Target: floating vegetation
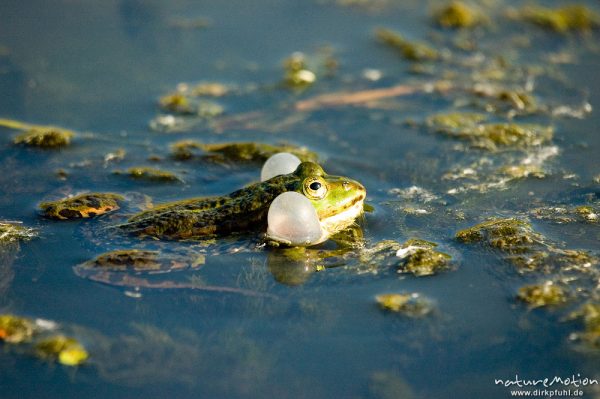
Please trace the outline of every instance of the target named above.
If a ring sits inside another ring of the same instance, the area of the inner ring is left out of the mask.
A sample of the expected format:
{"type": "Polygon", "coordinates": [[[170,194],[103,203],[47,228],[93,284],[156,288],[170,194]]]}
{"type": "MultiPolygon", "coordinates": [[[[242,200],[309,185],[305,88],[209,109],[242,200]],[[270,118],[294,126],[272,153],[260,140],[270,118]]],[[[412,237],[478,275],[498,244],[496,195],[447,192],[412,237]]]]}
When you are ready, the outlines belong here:
{"type": "Polygon", "coordinates": [[[436,131],[445,133],[450,132],[460,131],[464,129],[471,129],[476,127],[481,122],[485,121],[487,118],[486,114],[467,112],[452,112],[448,113],[441,113],[432,115],[427,118],[426,123],[427,125],[436,131]]]}
{"type": "Polygon", "coordinates": [[[286,85],[292,88],[302,88],[313,84],[316,80],[316,74],[308,68],[304,53],[299,52],[295,52],[288,58],[284,60],[283,65],[285,73],[284,82],[286,85]]]}
{"type": "Polygon", "coordinates": [[[563,205],[561,206],[552,206],[535,208],[530,211],[533,218],[551,221],[555,223],[561,224],[578,222],[583,223],[600,223],[600,210],[597,205],[591,205],[573,206],[563,205]]]}
{"type": "Polygon", "coordinates": [[[406,39],[400,34],[392,30],[385,28],[377,28],[375,31],[375,35],[378,40],[383,43],[399,52],[405,59],[412,61],[433,61],[439,59],[440,57],[439,53],[434,49],[423,43],[417,42],[412,42],[406,39]]]}
{"type": "Polygon", "coordinates": [[[115,174],[126,175],[135,179],[163,182],[181,182],[182,180],[175,174],[171,172],[149,167],[132,167],[123,172],[118,170],[114,172],[115,174]]]}
{"type": "Polygon", "coordinates": [[[0,244],[5,243],[20,241],[25,241],[30,239],[36,236],[37,234],[36,230],[23,226],[21,222],[7,221],[0,221],[0,244]]]}
{"type": "Polygon", "coordinates": [[[571,31],[587,31],[600,26],[600,16],[585,6],[577,4],[572,4],[555,9],[539,6],[527,6],[520,10],[520,16],[525,20],[547,29],[561,33],[565,33],[571,31]]]}
{"type": "Polygon", "coordinates": [[[119,201],[125,200],[121,195],[110,193],[86,193],[77,196],[49,202],[42,202],[39,206],[44,216],[49,218],[62,220],[95,217],[119,209],[119,201]]]}
{"type": "Polygon", "coordinates": [[[401,259],[401,263],[397,272],[406,273],[410,273],[416,276],[426,276],[436,274],[441,270],[448,269],[451,258],[448,254],[435,250],[437,244],[423,240],[417,239],[410,239],[403,244],[396,252],[396,256],[401,259]]]}
{"type": "Polygon", "coordinates": [[[568,298],[566,292],[561,286],[556,284],[552,281],[547,281],[540,284],[527,285],[520,288],[517,295],[518,299],[526,303],[533,308],[560,305],[566,303],[568,298]]]}
{"type": "Polygon", "coordinates": [[[0,317],[0,340],[13,344],[17,344],[31,340],[36,328],[34,321],[29,319],[9,314],[2,314],[0,317]]]}
{"type": "Polygon", "coordinates": [[[35,355],[43,359],[50,360],[56,360],[60,363],[67,366],[76,366],[82,363],[88,358],[88,354],[81,344],[77,340],[73,338],[66,337],[62,334],[50,336],[43,336],[43,334],[57,329],[57,324],[48,320],[39,319],[33,320],[26,318],[9,314],[0,315],[0,340],[12,344],[24,344],[33,342],[35,355]]]}
{"type": "Polygon", "coordinates": [[[483,242],[492,247],[500,249],[511,254],[516,254],[526,252],[534,245],[542,242],[542,237],[533,231],[529,223],[522,220],[511,218],[506,219],[492,219],[481,223],[467,229],[461,230],[456,233],[456,238],[463,243],[470,243],[483,242]]]}
{"type": "Polygon", "coordinates": [[[576,332],[571,335],[571,339],[581,342],[588,347],[594,349],[600,349],[600,303],[589,302],[584,304],[576,311],[571,314],[569,318],[576,319],[582,319],[584,326],[584,330],[582,331],[576,332]]]}
{"type": "Polygon", "coordinates": [[[383,240],[368,248],[362,249],[359,255],[359,260],[362,264],[367,266],[367,271],[373,272],[382,267],[396,267],[398,273],[410,273],[417,277],[433,275],[450,267],[451,256],[445,253],[435,250],[437,244],[423,240],[417,239],[411,239],[402,244],[392,240],[383,240]]]}
{"type": "Polygon", "coordinates": [[[224,110],[223,106],[213,101],[203,100],[177,92],[163,96],[159,100],[160,108],[166,111],[181,115],[196,116],[204,118],[211,118],[223,114],[224,110]]]}
{"type": "Polygon", "coordinates": [[[275,145],[263,143],[249,142],[234,142],[207,144],[191,140],[184,140],[173,144],[171,147],[172,154],[175,159],[182,160],[188,160],[194,158],[199,158],[220,163],[231,162],[252,162],[263,163],[270,157],[276,153],[285,152],[295,155],[302,161],[317,161],[317,154],[304,147],[300,147],[292,145],[286,144],[275,145]]]}
{"type": "Polygon", "coordinates": [[[485,20],[484,16],[472,6],[460,1],[452,1],[434,13],[433,18],[438,25],[445,28],[470,28],[482,24],[485,20]]]}
{"type": "Polygon", "coordinates": [[[61,335],[56,335],[42,339],[35,344],[35,348],[37,356],[43,359],[53,361],[57,361],[62,364],[68,366],[77,366],[83,363],[88,359],[89,355],[83,346],[74,338],[61,335]]]}
{"type": "Polygon", "coordinates": [[[425,123],[435,131],[451,137],[469,142],[472,147],[493,151],[503,148],[524,149],[541,145],[550,141],[553,136],[553,127],[533,124],[501,123],[479,123],[486,119],[482,114],[466,113],[450,113],[448,114],[437,114],[429,117],[425,123]]]}
{"type": "Polygon", "coordinates": [[[8,119],[0,119],[0,126],[23,131],[23,133],[16,136],[13,140],[13,144],[20,144],[34,147],[47,148],[57,148],[66,146],[70,144],[71,140],[75,135],[73,131],[58,127],[52,126],[35,125],[8,119]]]}
{"type": "Polygon", "coordinates": [[[383,294],[376,296],[376,301],[381,308],[387,311],[399,313],[408,317],[415,318],[422,317],[431,314],[435,308],[434,303],[429,299],[417,293],[393,293],[391,294],[383,294]]]}

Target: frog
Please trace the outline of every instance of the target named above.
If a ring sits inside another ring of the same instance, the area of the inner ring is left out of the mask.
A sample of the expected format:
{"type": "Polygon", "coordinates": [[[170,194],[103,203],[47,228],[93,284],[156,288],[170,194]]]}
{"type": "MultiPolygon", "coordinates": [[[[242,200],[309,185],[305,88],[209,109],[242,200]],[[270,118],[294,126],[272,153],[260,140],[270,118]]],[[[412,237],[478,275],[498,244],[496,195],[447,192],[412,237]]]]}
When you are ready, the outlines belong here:
{"type": "Polygon", "coordinates": [[[366,190],[362,184],[346,177],[328,175],[318,163],[308,161],[300,163],[294,172],[276,176],[266,181],[253,184],[223,196],[191,199],[163,204],[132,216],[127,222],[120,225],[122,229],[128,232],[157,239],[195,239],[241,233],[254,230],[265,231],[267,226],[267,216],[271,203],[282,193],[292,191],[304,195],[312,204],[316,211],[322,231],[321,237],[310,244],[318,244],[353,224],[356,218],[363,213],[366,190]]]}
{"type": "Polygon", "coordinates": [[[298,267],[305,268],[306,259],[311,259],[311,264],[335,264],[344,253],[353,249],[352,245],[347,245],[346,232],[359,228],[355,220],[363,214],[365,207],[366,188],[360,183],[347,177],[328,175],[318,163],[307,161],[299,164],[293,172],[280,174],[264,181],[251,184],[231,193],[222,196],[193,198],[160,204],[134,213],[124,221],[115,224],[115,218],[123,220],[123,216],[113,214],[100,216],[105,221],[110,219],[106,228],[90,227],[88,231],[91,239],[97,238],[105,249],[108,243],[117,241],[119,249],[103,253],[74,267],[74,272],[80,277],[122,288],[194,289],[254,296],[264,294],[236,287],[210,286],[194,280],[183,280],[170,272],[185,271],[193,272],[204,266],[205,257],[227,253],[228,245],[235,244],[231,252],[236,252],[248,244],[252,245],[252,251],[270,246],[269,253],[277,259],[284,257],[291,262],[286,249],[299,248],[302,260],[298,267]],[[280,237],[273,237],[268,234],[268,216],[272,203],[285,192],[299,194],[313,206],[320,226],[320,237],[301,247],[296,247],[280,237]],[[337,250],[304,248],[323,243],[331,237],[337,250]]]}

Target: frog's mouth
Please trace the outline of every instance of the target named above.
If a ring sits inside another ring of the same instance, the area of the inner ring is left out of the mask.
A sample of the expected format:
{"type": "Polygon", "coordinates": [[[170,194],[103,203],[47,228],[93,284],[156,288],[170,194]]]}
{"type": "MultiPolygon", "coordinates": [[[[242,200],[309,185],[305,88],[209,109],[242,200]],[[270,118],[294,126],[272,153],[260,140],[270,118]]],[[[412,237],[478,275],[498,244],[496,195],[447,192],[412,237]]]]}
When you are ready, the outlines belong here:
{"type": "Polygon", "coordinates": [[[363,213],[364,209],[364,204],[365,194],[361,194],[353,198],[345,204],[340,207],[340,211],[336,213],[323,218],[320,221],[321,227],[325,234],[332,235],[348,227],[353,224],[355,219],[363,213]]]}

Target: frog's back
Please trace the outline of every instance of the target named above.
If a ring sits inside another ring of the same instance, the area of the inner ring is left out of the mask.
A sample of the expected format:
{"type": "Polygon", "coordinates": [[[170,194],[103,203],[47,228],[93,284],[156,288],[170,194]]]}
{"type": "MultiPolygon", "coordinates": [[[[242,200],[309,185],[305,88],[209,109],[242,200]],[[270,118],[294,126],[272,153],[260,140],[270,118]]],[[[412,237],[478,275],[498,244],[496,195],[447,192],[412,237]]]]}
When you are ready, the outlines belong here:
{"type": "Polygon", "coordinates": [[[202,238],[225,235],[233,233],[265,228],[268,210],[271,203],[280,193],[287,191],[294,191],[298,189],[300,180],[292,175],[282,175],[269,180],[246,187],[224,196],[192,199],[163,204],[153,209],[142,212],[134,216],[121,226],[128,232],[163,239],[185,239],[202,238]]]}

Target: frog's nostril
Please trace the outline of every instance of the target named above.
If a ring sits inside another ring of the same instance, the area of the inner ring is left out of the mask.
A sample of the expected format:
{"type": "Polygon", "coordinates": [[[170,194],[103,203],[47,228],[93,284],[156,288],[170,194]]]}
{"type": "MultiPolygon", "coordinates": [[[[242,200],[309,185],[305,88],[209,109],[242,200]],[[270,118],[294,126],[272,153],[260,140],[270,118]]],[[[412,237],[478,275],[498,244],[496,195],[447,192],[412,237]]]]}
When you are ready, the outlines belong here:
{"type": "Polygon", "coordinates": [[[351,185],[350,182],[346,181],[344,181],[343,180],[342,185],[345,191],[349,191],[351,189],[351,185]]]}

